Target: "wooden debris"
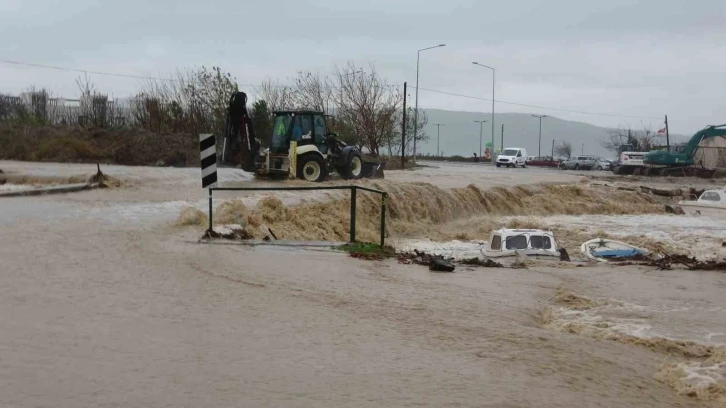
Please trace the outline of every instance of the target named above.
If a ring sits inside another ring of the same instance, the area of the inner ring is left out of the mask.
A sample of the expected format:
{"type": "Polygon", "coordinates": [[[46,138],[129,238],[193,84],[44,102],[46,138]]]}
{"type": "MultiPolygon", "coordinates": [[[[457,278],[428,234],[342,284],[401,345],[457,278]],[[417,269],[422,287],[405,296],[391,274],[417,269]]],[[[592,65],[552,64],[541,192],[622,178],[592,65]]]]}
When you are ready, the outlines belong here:
{"type": "Polygon", "coordinates": [[[609,264],[617,266],[638,265],[655,267],[660,270],[670,270],[675,265],[680,265],[689,270],[716,270],[726,272],[726,262],[706,261],[699,261],[694,257],[690,257],[686,255],[669,255],[667,254],[662,257],[657,259],[641,255],[631,258],[624,262],[612,263],[609,264]]]}
{"type": "Polygon", "coordinates": [[[254,238],[250,233],[245,230],[241,228],[225,228],[220,232],[212,230],[207,230],[202,238],[203,239],[220,239],[239,240],[243,240],[250,239],[254,238]]]}
{"type": "Polygon", "coordinates": [[[428,254],[423,251],[414,250],[414,253],[406,252],[398,253],[397,255],[399,263],[406,264],[416,264],[430,267],[433,262],[440,260],[446,261],[454,265],[458,264],[471,266],[492,267],[503,267],[505,266],[490,259],[469,258],[467,259],[444,258],[443,256],[439,255],[428,254]]]}
{"type": "Polygon", "coordinates": [[[640,186],[640,192],[647,193],[660,196],[669,197],[679,197],[683,196],[683,191],[680,189],[674,189],[670,190],[664,189],[653,188],[645,186],[640,186]]]}

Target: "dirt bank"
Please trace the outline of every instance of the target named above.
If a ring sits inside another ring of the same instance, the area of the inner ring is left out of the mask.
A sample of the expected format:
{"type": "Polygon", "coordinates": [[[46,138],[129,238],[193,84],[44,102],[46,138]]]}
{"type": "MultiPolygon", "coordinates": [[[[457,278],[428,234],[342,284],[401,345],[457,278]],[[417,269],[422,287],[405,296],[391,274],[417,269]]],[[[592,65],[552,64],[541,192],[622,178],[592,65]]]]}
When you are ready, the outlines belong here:
{"type": "Polygon", "coordinates": [[[152,133],[147,131],[126,129],[116,130],[61,126],[41,126],[7,125],[0,125],[0,160],[43,161],[85,163],[109,163],[127,165],[144,165],[191,166],[199,164],[198,144],[195,135],[179,133],[152,133]]]}

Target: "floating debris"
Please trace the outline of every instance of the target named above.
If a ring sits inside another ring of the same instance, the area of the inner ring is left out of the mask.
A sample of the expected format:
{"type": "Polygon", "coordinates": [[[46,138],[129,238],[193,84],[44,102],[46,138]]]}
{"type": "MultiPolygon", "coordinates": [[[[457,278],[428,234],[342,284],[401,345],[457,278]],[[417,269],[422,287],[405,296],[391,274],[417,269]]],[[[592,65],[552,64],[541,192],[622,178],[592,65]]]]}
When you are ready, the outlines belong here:
{"type": "Polygon", "coordinates": [[[722,261],[699,261],[694,257],[690,257],[686,255],[677,255],[664,255],[658,259],[643,257],[646,259],[631,259],[625,262],[612,263],[613,265],[620,266],[636,265],[657,267],[660,270],[669,270],[675,265],[680,265],[684,266],[689,270],[709,270],[726,271],[726,262],[722,261]]]}
{"type": "Polygon", "coordinates": [[[435,272],[454,272],[456,266],[451,262],[447,260],[443,259],[432,259],[429,265],[429,270],[435,272]]]}
{"type": "Polygon", "coordinates": [[[445,264],[455,266],[457,264],[470,266],[493,267],[505,267],[504,265],[487,258],[481,259],[477,257],[473,258],[467,258],[458,260],[452,257],[446,258],[440,255],[429,254],[423,251],[419,251],[414,249],[414,253],[406,252],[397,253],[398,262],[404,264],[416,264],[425,266],[429,266],[431,270],[433,264],[435,268],[443,268],[445,264]]]}
{"type": "Polygon", "coordinates": [[[466,265],[474,266],[491,267],[498,267],[500,268],[505,266],[502,264],[487,258],[483,259],[480,259],[477,257],[473,258],[463,259],[457,262],[466,265]]]}
{"type": "Polygon", "coordinates": [[[240,240],[245,240],[254,238],[251,234],[244,229],[241,225],[234,225],[218,226],[214,229],[205,231],[204,235],[201,239],[217,239],[240,240]]]}
{"type": "Polygon", "coordinates": [[[666,204],[664,207],[666,213],[674,214],[679,215],[684,215],[685,213],[684,211],[680,206],[672,204],[666,204]]]}

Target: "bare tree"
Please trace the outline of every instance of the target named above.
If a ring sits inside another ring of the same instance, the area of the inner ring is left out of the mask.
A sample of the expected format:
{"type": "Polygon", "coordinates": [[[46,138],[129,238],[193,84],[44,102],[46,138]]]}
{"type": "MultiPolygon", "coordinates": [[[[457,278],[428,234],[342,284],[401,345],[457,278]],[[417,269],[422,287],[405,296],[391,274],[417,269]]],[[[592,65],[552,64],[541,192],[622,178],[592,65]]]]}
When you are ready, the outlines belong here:
{"type": "Polygon", "coordinates": [[[607,138],[601,141],[601,145],[608,150],[618,153],[620,152],[623,146],[630,145],[629,149],[632,149],[636,151],[651,151],[657,144],[657,134],[645,126],[644,125],[641,131],[623,128],[611,129],[608,133],[607,138]]]}
{"type": "Polygon", "coordinates": [[[330,113],[332,98],[332,84],[330,78],[322,76],[318,73],[306,72],[299,72],[294,81],[294,92],[292,95],[292,104],[299,109],[310,109],[330,113]]]}
{"type": "Polygon", "coordinates": [[[555,146],[554,151],[555,156],[562,157],[568,159],[571,157],[573,148],[572,147],[571,143],[567,142],[561,142],[555,146]]]}
{"type": "Polygon", "coordinates": [[[230,74],[223,71],[218,67],[207,68],[202,66],[177,72],[171,80],[154,80],[147,82],[140,93],[136,96],[133,106],[133,115],[137,125],[154,132],[175,132],[194,133],[206,131],[221,135],[224,129],[229,98],[238,91],[238,86],[234,78],[230,74]]]}
{"type": "Polygon", "coordinates": [[[262,82],[262,83],[259,87],[255,89],[258,98],[266,101],[269,109],[271,112],[288,109],[292,109],[295,107],[293,97],[294,92],[292,87],[285,85],[283,85],[278,82],[269,79],[262,82]]]}
{"type": "Polygon", "coordinates": [[[340,87],[339,97],[336,103],[339,120],[343,121],[352,129],[359,138],[359,146],[367,148],[372,155],[379,156],[380,148],[395,131],[398,112],[403,99],[402,93],[396,88],[392,87],[377,72],[372,64],[367,72],[353,75],[349,75],[360,70],[350,61],[345,67],[337,66],[333,67],[334,82],[340,87]]]}

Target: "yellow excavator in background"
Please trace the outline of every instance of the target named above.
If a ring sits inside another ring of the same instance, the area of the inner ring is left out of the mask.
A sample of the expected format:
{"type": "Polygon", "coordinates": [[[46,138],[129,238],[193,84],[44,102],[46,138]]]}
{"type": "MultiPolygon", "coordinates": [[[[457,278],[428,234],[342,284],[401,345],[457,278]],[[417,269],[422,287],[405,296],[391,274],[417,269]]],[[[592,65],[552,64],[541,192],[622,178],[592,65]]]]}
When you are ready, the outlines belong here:
{"type": "Polygon", "coordinates": [[[324,181],[330,173],[337,172],[342,179],[383,178],[384,162],[364,162],[362,152],[355,146],[350,146],[339,140],[336,134],[329,132],[324,112],[309,110],[274,111],[273,131],[269,141],[269,148],[261,150],[261,145],[255,134],[247,108],[247,95],[243,92],[238,92],[231,96],[227,114],[221,161],[223,165],[239,166],[246,171],[269,176],[294,174],[301,179],[313,182],[324,181]],[[295,162],[295,169],[291,168],[295,162]]]}

